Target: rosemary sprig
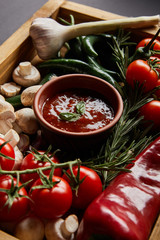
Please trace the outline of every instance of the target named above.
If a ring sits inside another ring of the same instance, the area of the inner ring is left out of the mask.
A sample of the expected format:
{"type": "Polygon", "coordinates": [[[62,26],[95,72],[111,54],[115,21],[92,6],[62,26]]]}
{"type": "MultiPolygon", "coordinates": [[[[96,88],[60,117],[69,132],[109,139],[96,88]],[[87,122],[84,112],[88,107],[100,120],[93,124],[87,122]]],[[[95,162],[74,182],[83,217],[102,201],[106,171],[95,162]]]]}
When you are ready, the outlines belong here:
{"type": "Polygon", "coordinates": [[[125,168],[127,164],[131,163],[137,154],[141,152],[153,139],[153,136],[149,135],[150,128],[146,129],[145,131],[140,129],[140,125],[144,117],[138,117],[137,110],[146,103],[152,100],[152,98],[149,98],[151,92],[145,95],[144,95],[140,86],[135,86],[134,91],[131,88],[126,82],[126,71],[128,64],[128,60],[129,50],[125,43],[123,39],[128,39],[128,35],[126,38],[120,33],[118,38],[113,37],[113,53],[120,71],[122,81],[124,82],[123,86],[119,85],[118,89],[120,92],[124,100],[124,110],[122,115],[119,121],[113,129],[106,141],[100,150],[96,157],[87,160],[84,164],[98,171],[101,175],[103,179],[105,187],[120,171],[130,171],[125,168]],[[123,47],[121,46],[123,41],[123,47]],[[121,41],[120,35],[122,39],[121,41]]]}
{"type": "Polygon", "coordinates": [[[104,184],[105,186],[121,171],[129,171],[125,168],[127,164],[131,163],[136,155],[140,152],[153,140],[153,136],[147,136],[147,132],[140,131],[138,127],[142,120],[142,117],[136,118],[138,116],[130,117],[130,109],[127,100],[124,103],[124,111],[122,117],[112,131],[104,145],[102,147],[98,155],[94,158],[88,159],[84,164],[98,171],[102,176],[104,180],[104,184]]]}

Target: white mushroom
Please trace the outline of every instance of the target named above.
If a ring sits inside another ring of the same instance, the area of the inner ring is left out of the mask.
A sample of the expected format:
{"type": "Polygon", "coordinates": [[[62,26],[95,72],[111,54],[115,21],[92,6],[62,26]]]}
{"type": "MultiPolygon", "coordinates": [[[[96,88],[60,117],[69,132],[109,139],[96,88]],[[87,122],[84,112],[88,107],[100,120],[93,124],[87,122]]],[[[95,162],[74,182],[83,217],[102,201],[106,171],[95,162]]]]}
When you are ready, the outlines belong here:
{"type": "Polygon", "coordinates": [[[20,133],[19,138],[20,136],[20,140],[17,145],[17,146],[19,149],[19,150],[23,152],[27,150],[29,146],[30,142],[30,140],[29,136],[23,133],[20,133]]]}
{"type": "Polygon", "coordinates": [[[43,240],[44,238],[44,225],[42,221],[38,218],[34,216],[28,216],[18,222],[16,226],[14,235],[19,239],[22,240],[43,240]]]}
{"type": "Polygon", "coordinates": [[[9,110],[13,112],[14,112],[14,108],[10,103],[6,101],[1,97],[0,102],[0,112],[5,112],[3,111],[9,110]]]}
{"type": "Polygon", "coordinates": [[[20,166],[23,159],[23,155],[19,148],[18,148],[17,144],[19,143],[20,139],[19,135],[18,134],[15,130],[11,129],[4,135],[3,139],[4,137],[4,140],[9,141],[10,145],[14,148],[15,156],[15,163],[13,169],[14,170],[19,169],[20,166]]]}
{"type": "Polygon", "coordinates": [[[9,130],[13,128],[13,124],[15,120],[14,107],[9,103],[2,98],[0,100],[0,133],[2,134],[6,134],[9,130]]]}
{"type": "Polygon", "coordinates": [[[26,87],[34,85],[39,83],[40,79],[40,74],[37,68],[34,66],[29,62],[21,62],[13,72],[12,77],[13,75],[13,80],[20,85],[24,87],[26,87]]]}
{"type": "Polygon", "coordinates": [[[0,133],[0,138],[4,138],[4,134],[0,133]]]}
{"type": "Polygon", "coordinates": [[[0,94],[0,100],[1,100],[5,101],[5,97],[4,96],[0,94]]]}
{"type": "Polygon", "coordinates": [[[45,226],[45,235],[47,240],[62,240],[71,239],[69,240],[75,239],[75,232],[77,231],[79,223],[78,224],[78,219],[76,215],[69,215],[65,220],[61,218],[60,218],[57,220],[52,220],[47,222],[45,226]]]}
{"type": "Polygon", "coordinates": [[[60,218],[59,219],[55,221],[56,220],[51,220],[46,223],[45,228],[45,236],[47,240],[65,240],[60,229],[61,225],[64,221],[64,219],[60,218]]]}
{"type": "Polygon", "coordinates": [[[15,121],[16,117],[14,113],[15,112],[13,112],[10,110],[5,110],[7,111],[0,112],[0,133],[5,134],[11,129],[13,128],[13,122],[15,121]]]}
{"type": "Polygon", "coordinates": [[[18,85],[14,82],[9,82],[7,83],[3,83],[5,84],[1,85],[1,93],[6,97],[11,97],[16,95],[20,93],[21,88],[22,87],[18,85]]]}
{"type": "Polygon", "coordinates": [[[34,113],[33,109],[29,108],[23,108],[19,110],[18,109],[15,113],[16,117],[16,123],[22,131],[23,132],[27,134],[32,134],[36,133],[39,128],[39,125],[34,113]]]}
{"type": "Polygon", "coordinates": [[[23,154],[18,147],[19,146],[15,146],[14,148],[15,156],[15,163],[13,169],[13,170],[17,170],[21,168],[20,167],[24,157],[23,154]]]}
{"type": "Polygon", "coordinates": [[[73,214],[71,215],[69,215],[64,221],[61,226],[61,228],[62,234],[65,239],[70,239],[73,234],[77,231],[79,225],[77,216],[73,214]]]}
{"type": "Polygon", "coordinates": [[[22,129],[20,127],[16,122],[17,121],[13,122],[13,129],[19,134],[23,133],[22,132],[22,129]]]}
{"type": "Polygon", "coordinates": [[[14,148],[18,143],[20,140],[20,138],[18,134],[15,130],[11,129],[4,135],[4,139],[7,141],[9,141],[10,145],[14,148]]]}
{"type": "Polygon", "coordinates": [[[33,104],[33,102],[35,95],[39,89],[40,89],[41,85],[33,85],[35,86],[31,86],[23,90],[23,92],[21,94],[21,101],[24,106],[32,106],[33,104]]]}

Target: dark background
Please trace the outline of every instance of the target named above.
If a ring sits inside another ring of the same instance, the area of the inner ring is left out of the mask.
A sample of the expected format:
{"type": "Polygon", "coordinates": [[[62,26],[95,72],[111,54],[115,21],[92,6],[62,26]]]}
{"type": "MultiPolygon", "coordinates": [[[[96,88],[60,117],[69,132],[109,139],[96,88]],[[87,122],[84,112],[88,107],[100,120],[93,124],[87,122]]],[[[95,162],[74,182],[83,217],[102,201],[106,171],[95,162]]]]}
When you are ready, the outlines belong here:
{"type": "MultiPolygon", "coordinates": [[[[48,1],[46,0],[0,0],[0,45],[13,33],[26,21],[44,4],[48,1]]],[[[107,11],[118,14],[131,17],[132,16],[140,16],[145,15],[149,16],[151,15],[160,14],[160,0],[131,0],[133,1],[127,0],[71,0],[74,2],[80,3],[107,11]]]]}

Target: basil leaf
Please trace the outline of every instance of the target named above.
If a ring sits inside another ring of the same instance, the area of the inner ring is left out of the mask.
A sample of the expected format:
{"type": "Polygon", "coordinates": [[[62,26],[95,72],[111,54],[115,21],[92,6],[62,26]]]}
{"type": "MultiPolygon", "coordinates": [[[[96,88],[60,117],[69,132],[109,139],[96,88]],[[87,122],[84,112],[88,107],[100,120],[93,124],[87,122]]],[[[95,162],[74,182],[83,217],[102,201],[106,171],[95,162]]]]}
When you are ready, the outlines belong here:
{"type": "Polygon", "coordinates": [[[72,122],[77,121],[81,116],[82,115],[84,114],[85,110],[85,102],[83,101],[79,101],[81,102],[77,103],[76,108],[76,113],[64,112],[59,114],[59,118],[62,120],[72,122]]]}
{"type": "Polygon", "coordinates": [[[83,115],[85,112],[85,102],[83,101],[81,101],[77,103],[76,108],[76,112],[81,115],[83,115]]]}
{"type": "Polygon", "coordinates": [[[76,113],[62,112],[64,113],[60,113],[59,116],[61,120],[69,121],[72,122],[76,121],[80,118],[80,114],[76,113]]]}

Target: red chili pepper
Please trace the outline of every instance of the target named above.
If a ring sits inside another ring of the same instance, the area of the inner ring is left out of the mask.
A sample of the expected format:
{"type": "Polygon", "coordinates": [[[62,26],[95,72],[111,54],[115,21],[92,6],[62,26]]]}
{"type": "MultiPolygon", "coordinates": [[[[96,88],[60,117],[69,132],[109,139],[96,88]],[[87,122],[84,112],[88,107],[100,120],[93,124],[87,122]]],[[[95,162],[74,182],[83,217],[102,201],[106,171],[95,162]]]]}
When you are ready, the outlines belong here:
{"type": "Polygon", "coordinates": [[[85,212],[78,231],[77,240],[89,240],[92,234],[96,234],[110,237],[114,240],[147,240],[149,236],[154,223],[160,210],[160,137],[159,137],[149,145],[142,153],[137,156],[133,166],[130,166],[131,172],[123,173],[117,176],[108,187],[104,190],[102,194],[91,203],[85,212]]]}

